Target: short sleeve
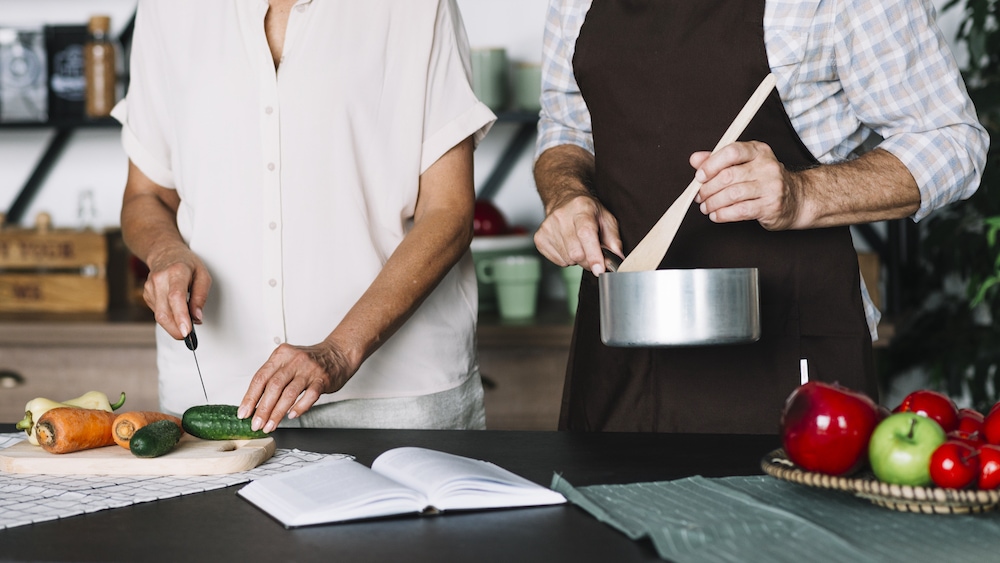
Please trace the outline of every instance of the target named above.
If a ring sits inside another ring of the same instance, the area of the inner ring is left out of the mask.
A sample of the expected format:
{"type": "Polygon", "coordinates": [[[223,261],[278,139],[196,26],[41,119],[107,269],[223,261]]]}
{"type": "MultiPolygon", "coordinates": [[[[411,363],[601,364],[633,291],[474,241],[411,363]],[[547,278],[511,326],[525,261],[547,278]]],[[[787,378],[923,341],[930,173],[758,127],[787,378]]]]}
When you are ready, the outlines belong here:
{"type": "Polygon", "coordinates": [[[476,97],[471,88],[471,67],[468,41],[461,15],[454,0],[440,0],[438,8],[427,76],[424,129],[420,169],[422,173],[450,149],[471,135],[477,145],[485,136],[497,117],[476,97]]]}
{"type": "Polygon", "coordinates": [[[140,2],[137,9],[131,54],[129,87],[125,98],[118,103],[112,112],[112,116],[122,124],[122,143],[128,158],[153,182],[163,187],[174,188],[175,184],[171,163],[171,151],[168,141],[168,108],[165,100],[169,90],[165,86],[165,81],[158,18],[151,13],[153,4],[148,2],[140,2]]]}

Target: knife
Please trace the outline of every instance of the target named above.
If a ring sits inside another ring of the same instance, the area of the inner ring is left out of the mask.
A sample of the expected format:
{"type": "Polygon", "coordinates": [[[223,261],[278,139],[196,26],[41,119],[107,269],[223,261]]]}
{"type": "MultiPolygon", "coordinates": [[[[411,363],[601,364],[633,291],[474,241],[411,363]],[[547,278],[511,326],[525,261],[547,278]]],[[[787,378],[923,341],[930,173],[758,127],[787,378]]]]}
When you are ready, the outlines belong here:
{"type": "Polygon", "coordinates": [[[205,399],[206,404],[208,404],[207,392],[195,351],[198,345],[197,337],[193,325],[192,328],[188,335],[184,337],[184,342],[188,349],[192,351],[194,358],[199,378],[205,399]]]}

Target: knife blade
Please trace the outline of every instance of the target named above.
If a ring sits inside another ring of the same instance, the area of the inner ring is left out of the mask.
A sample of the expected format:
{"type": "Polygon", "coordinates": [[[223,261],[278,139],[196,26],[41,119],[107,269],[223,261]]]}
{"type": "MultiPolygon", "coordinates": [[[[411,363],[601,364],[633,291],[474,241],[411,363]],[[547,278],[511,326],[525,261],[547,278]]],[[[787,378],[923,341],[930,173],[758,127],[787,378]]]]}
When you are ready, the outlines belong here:
{"type": "Polygon", "coordinates": [[[197,337],[193,326],[188,335],[184,337],[184,342],[187,348],[192,351],[197,371],[205,399],[206,404],[208,404],[207,390],[206,389],[198,361],[196,352],[195,351],[198,345],[197,337]]]}

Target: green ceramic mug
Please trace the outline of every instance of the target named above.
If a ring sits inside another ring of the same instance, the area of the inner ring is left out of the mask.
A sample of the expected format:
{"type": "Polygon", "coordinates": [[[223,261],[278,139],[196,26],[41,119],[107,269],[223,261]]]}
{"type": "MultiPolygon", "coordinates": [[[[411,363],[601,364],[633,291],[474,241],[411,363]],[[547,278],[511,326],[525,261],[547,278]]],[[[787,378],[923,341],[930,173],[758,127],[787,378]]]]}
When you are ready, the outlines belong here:
{"type": "Polygon", "coordinates": [[[508,79],[508,62],[505,49],[498,47],[493,48],[475,48],[471,50],[472,88],[478,99],[494,111],[500,111],[506,109],[507,103],[508,79]]]}
{"type": "Polygon", "coordinates": [[[516,109],[527,112],[538,112],[541,108],[540,102],[541,88],[541,65],[533,63],[519,62],[512,65],[512,81],[513,103],[516,109]]]}
{"type": "Polygon", "coordinates": [[[501,318],[512,320],[530,319],[536,314],[537,298],[541,277],[541,260],[538,256],[526,255],[511,255],[481,261],[476,264],[477,272],[483,279],[495,285],[498,304],[501,318]]]}

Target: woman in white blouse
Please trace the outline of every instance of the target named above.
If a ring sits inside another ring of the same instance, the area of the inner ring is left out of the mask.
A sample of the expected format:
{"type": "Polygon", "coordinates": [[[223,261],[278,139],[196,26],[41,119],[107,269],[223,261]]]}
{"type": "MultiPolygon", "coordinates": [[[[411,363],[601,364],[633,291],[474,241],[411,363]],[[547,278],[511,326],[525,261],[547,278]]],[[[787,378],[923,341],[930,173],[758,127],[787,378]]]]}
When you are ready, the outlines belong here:
{"type": "Polygon", "coordinates": [[[123,235],[131,250],[151,268],[143,296],[156,315],[161,409],[175,413],[205,402],[240,405],[241,417],[253,416],[252,427],[272,431],[279,423],[311,426],[482,428],[485,421],[475,348],[476,284],[469,251],[474,195],[471,152],[496,118],[470,90],[467,39],[455,0],[381,0],[360,2],[143,0],[138,5],[128,94],[113,114],[123,123],[123,143],[130,160],[122,212],[123,235]],[[203,395],[194,358],[181,341],[194,327],[198,323],[198,356],[206,390],[203,395]]]}

